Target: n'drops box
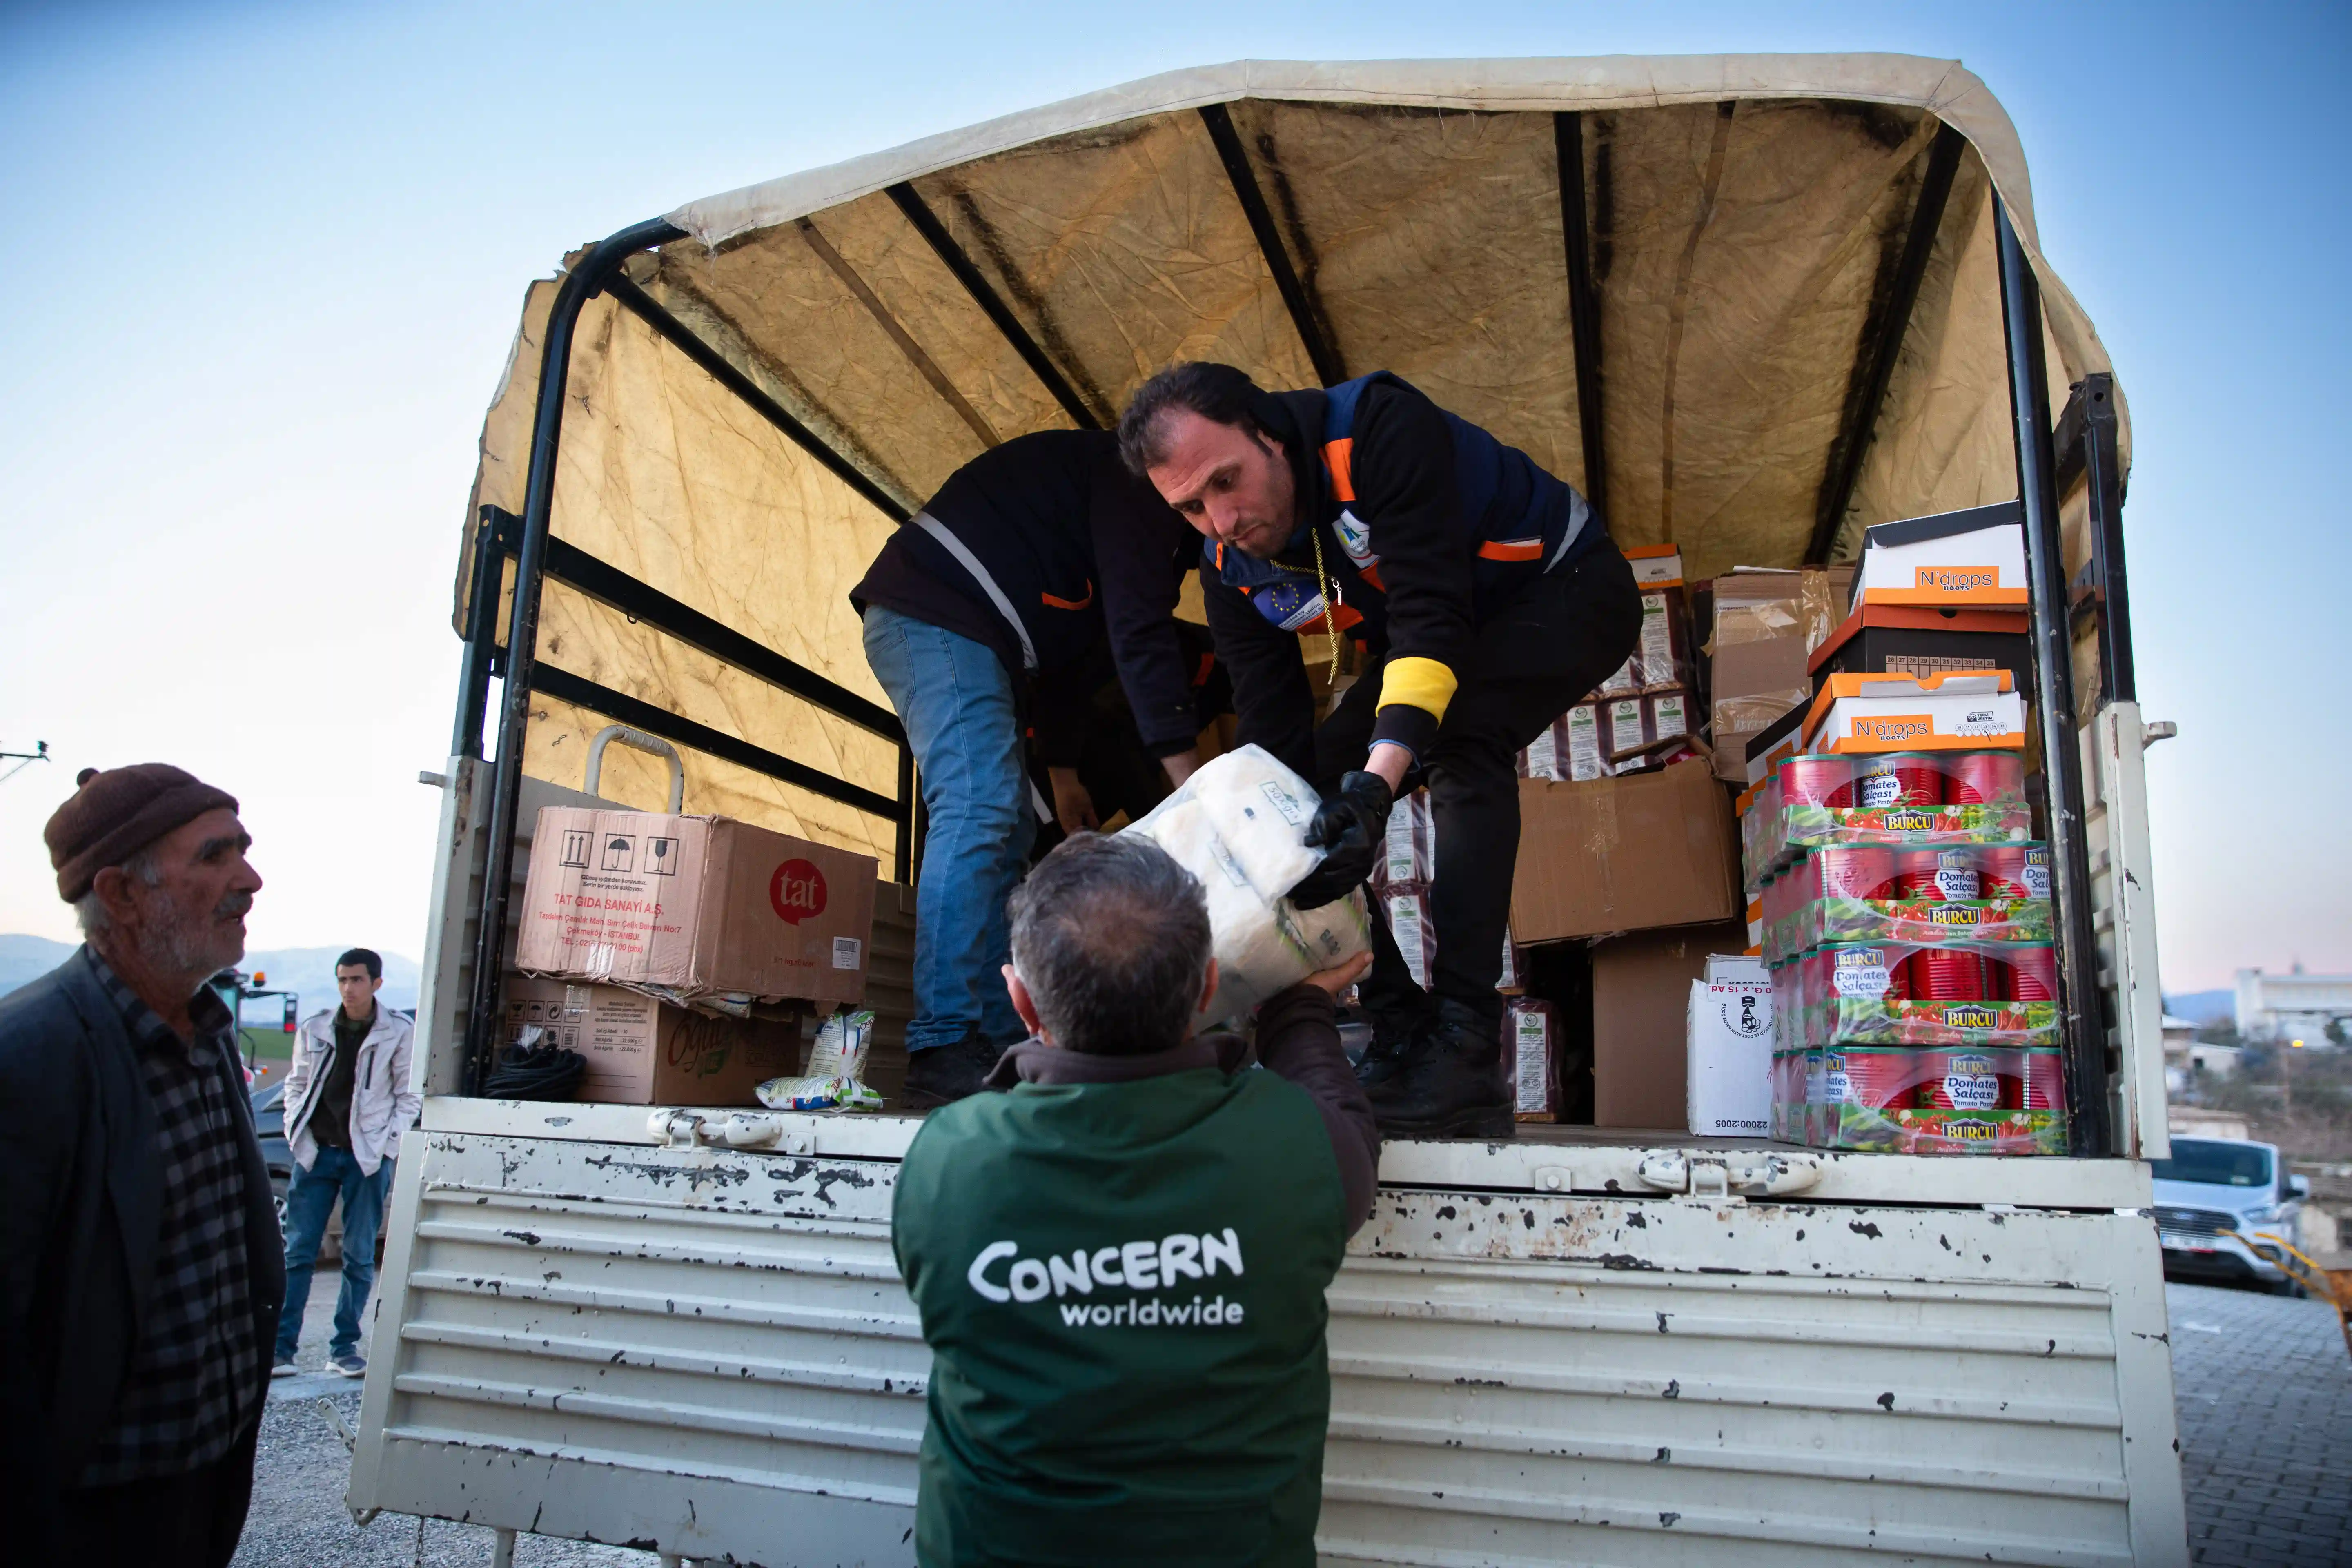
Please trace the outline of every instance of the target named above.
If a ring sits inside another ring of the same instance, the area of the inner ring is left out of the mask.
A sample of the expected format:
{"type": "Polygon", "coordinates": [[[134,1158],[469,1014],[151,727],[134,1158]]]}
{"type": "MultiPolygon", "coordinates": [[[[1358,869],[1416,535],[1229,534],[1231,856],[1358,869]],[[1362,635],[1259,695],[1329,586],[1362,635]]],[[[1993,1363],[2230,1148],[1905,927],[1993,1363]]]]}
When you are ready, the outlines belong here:
{"type": "Polygon", "coordinates": [[[514,967],[536,974],[655,989],[677,1001],[719,994],[848,1003],[864,998],[876,888],[876,859],[769,831],[732,818],[549,806],[539,814],[514,967]]]}

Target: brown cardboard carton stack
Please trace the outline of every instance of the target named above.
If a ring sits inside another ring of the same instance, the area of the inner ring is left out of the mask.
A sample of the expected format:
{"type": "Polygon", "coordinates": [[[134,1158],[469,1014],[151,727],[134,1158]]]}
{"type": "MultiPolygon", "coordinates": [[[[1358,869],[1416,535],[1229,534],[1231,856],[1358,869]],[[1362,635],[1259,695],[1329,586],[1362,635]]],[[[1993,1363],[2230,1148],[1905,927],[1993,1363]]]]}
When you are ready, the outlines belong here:
{"type": "Polygon", "coordinates": [[[1709,665],[1709,738],[1719,777],[1732,784],[1746,783],[1746,742],[1792,709],[1812,700],[1812,680],[1806,666],[1811,652],[1829,638],[1844,617],[1855,570],[1852,566],[1787,571],[1742,568],[1712,580],[1712,630],[1707,647],[1709,665]]]}
{"type": "Polygon", "coordinates": [[[785,998],[839,1004],[863,999],[875,900],[876,860],[725,818],[551,806],[539,815],[514,964],[528,973],[630,987],[679,1005],[723,1004],[726,999],[785,998]]]}
{"type": "Polygon", "coordinates": [[[726,818],[555,806],[540,813],[521,909],[515,969],[506,979],[507,1038],[535,1024],[551,1042],[588,1058],[579,1100],[616,1104],[753,1105],[757,1083],[800,1068],[802,1003],[824,1011],[865,998],[877,889],[876,860],[726,818]]]}
{"type": "Polygon", "coordinates": [[[757,1104],[757,1084],[800,1070],[801,1034],[797,1019],[719,1017],[668,1005],[623,987],[509,975],[506,985],[506,1041],[514,1043],[527,1027],[537,1026],[547,1041],[583,1056],[588,1067],[575,1098],[589,1102],[717,1107],[757,1104]]]}

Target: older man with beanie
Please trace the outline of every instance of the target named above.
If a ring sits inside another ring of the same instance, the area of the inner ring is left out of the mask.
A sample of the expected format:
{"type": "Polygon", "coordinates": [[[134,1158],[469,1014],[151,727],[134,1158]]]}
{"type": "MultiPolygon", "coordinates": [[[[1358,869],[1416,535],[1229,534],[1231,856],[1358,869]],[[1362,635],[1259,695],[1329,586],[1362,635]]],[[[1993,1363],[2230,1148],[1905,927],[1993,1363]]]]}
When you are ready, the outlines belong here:
{"type": "Polygon", "coordinates": [[[1080,834],[1044,858],[1012,900],[1009,997],[1034,1037],[1004,1054],[982,1093],[933,1112],[908,1150],[894,1194],[893,1246],[934,1358],[921,1455],[915,1551],[925,1568],[1090,1563],[1312,1564],[1329,1406],[1325,1291],[1373,1200],[1379,1134],[1333,1026],[1333,1000],[1369,961],[1322,973],[1262,1004],[1252,1049],[1234,1034],[1195,1036],[1191,1026],[1218,984],[1202,888],[1149,840],[1080,834]]]}
{"type": "Polygon", "coordinates": [[[0,1000],[0,1520],[22,1561],[215,1568],[231,1560],[245,1520],[283,1279],[279,1237],[228,1010],[204,983],[244,955],[245,917],[259,887],[235,798],[173,766],[151,763],[83,773],[45,829],[60,896],[74,907],[87,941],[58,969],[0,1000]]]}

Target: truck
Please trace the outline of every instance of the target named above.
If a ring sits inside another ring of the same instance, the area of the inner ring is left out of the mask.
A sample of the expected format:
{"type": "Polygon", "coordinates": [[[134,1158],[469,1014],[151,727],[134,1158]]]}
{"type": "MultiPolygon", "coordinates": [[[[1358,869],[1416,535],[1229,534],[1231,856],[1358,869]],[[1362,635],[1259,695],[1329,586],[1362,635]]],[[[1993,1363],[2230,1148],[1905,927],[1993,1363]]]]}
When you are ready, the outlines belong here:
{"type": "Polygon", "coordinates": [[[921,821],[909,752],[866,668],[847,593],[884,540],[961,462],[1015,433],[1112,425],[1125,392],[1173,359],[1224,359],[1280,387],[1390,369],[1580,487],[1622,544],[1678,543],[1691,575],[1850,558],[1870,523],[2015,500],[2028,542],[2036,749],[2052,846],[2072,1139],[2063,1156],[1948,1159],[1613,1127],[1526,1125],[1508,1142],[1388,1141],[1376,1207],[1328,1294],[1332,1403],[1318,1550],[1328,1563],[2179,1563],[2188,1556],[2151,1163],[2168,1156],[2144,747],[2154,738],[2134,687],[2121,511],[2131,439],[2122,390],[2090,321],[2040,251],[2023,149],[1986,85],[1955,61],[1856,55],[1234,64],[1173,72],[686,205],[577,251],[527,292],[512,355],[486,419],[454,596],[464,656],[443,795],[415,1058],[425,1108],[400,1165],[348,1504],[647,1550],[667,1560],[771,1564],[908,1563],[929,1357],[889,1249],[890,1195],[916,1118],[488,1100],[481,1094],[538,812],[549,805],[670,800],[872,855],[881,868],[867,1001],[888,1029],[907,1017],[921,821]]]}

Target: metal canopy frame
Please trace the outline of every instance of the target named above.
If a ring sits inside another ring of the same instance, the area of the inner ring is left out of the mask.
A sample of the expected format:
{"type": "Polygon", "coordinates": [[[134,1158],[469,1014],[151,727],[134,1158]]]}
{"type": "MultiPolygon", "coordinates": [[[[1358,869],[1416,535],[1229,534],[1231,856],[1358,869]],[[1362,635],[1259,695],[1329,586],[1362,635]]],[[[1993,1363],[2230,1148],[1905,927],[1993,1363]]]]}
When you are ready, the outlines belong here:
{"type": "Polygon", "coordinates": [[[1102,422],[996,291],[909,182],[901,182],[886,188],[888,195],[985,315],[1078,426],[1084,429],[1102,429],[1102,422]]]}
{"type": "Polygon", "coordinates": [[[1257,245],[1318,379],[1327,388],[1348,379],[1342,358],[1329,340],[1316,305],[1295,269],[1226,105],[1220,103],[1202,106],[1198,112],[1205,125],[1257,245]]]}
{"type": "Polygon", "coordinates": [[[910,755],[898,718],[887,710],[551,534],[551,507],[572,347],[580,311],[596,294],[608,292],[881,511],[903,523],[907,510],[620,272],[630,257],[686,235],[663,218],[622,229],[591,249],[562,281],[546,328],[522,517],[484,508],[475,544],[453,756],[481,759],[490,679],[503,677],[465,1049],[467,1092],[477,1093],[496,1046],[526,730],[533,692],[546,694],[897,824],[896,866],[898,880],[910,878],[921,825],[910,755]],[[539,660],[537,631],[544,583],[550,578],[883,738],[899,748],[895,800],[539,660]],[[514,591],[503,645],[497,639],[498,609],[509,558],[515,562],[514,591]]]}
{"type": "Polygon", "coordinates": [[[1804,560],[1811,564],[1825,563],[1845,521],[1916,302],[1968,140],[1951,125],[1943,125],[1933,139],[1909,226],[1883,315],[1864,331],[1868,366],[1858,395],[1850,401],[1845,422],[1831,449],[1831,464],[1820,496],[1815,530],[1804,560]]]}
{"type": "Polygon", "coordinates": [[[2034,688],[2054,873],[2061,1016],[2072,1113],[2071,1152],[2085,1158],[2116,1154],[2109,1092],[2116,1068],[2100,984],[2086,830],[2087,817],[2073,668],[2073,616],[2066,577],[2039,285],[2005,207],[1996,195],[1994,211],[2015,452],[2026,551],[2034,688]]]}
{"type": "MultiPolygon", "coordinates": [[[[686,235],[663,218],[625,227],[594,247],[562,281],[546,329],[522,518],[485,507],[476,539],[453,755],[481,759],[490,678],[504,677],[466,1046],[468,1092],[476,1092],[495,1043],[525,736],[532,692],[540,691],[898,823],[897,874],[908,879],[919,849],[922,810],[902,729],[887,710],[551,534],[551,512],[572,344],[580,310],[607,291],[888,517],[905,521],[903,507],[620,272],[628,258],[686,235]],[[898,745],[897,798],[884,796],[538,660],[536,637],[542,587],[548,577],[898,745]],[[505,644],[495,635],[505,560],[517,563],[505,644]]],[[[2116,1066],[2099,984],[2072,654],[2075,610],[2097,612],[2105,700],[2131,700],[2134,690],[2121,527],[2122,480],[2112,377],[2095,374],[2076,388],[2053,441],[2038,282],[1997,194],[1994,216],[2019,483],[2027,549],[2035,687],[2056,884],[2062,1014],[2075,1156],[2115,1155],[2109,1089],[2116,1066]],[[2066,581],[2058,500],[2080,475],[2088,475],[2092,558],[2080,584],[2066,581]]],[[[1832,539],[1908,321],[1958,162],[1961,139],[1947,126],[1935,142],[1868,378],[1838,471],[1835,510],[1825,498],[1820,520],[1832,539]]],[[[1599,317],[1585,217],[1580,115],[1558,113],[1554,122],[1589,500],[1604,505],[1599,317]]],[[[1320,331],[1224,106],[1200,110],[1308,354],[1328,383],[1344,379],[1343,367],[1320,331]]],[[[1073,419],[1097,429],[1096,417],[908,184],[889,194],[1073,419]]]]}
{"type": "Polygon", "coordinates": [[[1583,114],[1579,111],[1558,111],[1553,118],[1574,363],[1586,499],[1605,525],[1608,518],[1606,462],[1602,413],[1602,347],[1599,298],[1592,272],[1582,133],[1583,114]]]}

